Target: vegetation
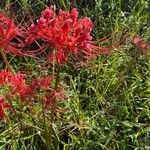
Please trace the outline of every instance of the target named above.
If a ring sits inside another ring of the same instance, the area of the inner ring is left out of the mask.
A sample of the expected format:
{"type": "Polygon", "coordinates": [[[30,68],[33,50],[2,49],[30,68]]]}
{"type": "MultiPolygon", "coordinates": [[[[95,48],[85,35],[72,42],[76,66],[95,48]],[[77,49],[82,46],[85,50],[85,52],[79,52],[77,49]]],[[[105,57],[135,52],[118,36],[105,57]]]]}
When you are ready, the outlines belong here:
{"type": "MultiPolygon", "coordinates": [[[[107,52],[96,53],[95,59],[76,58],[75,55],[69,55],[70,60],[64,61],[54,57],[57,63],[45,60],[45,57],[53,47],[51,44],[44,53],[32,56],[39,44],[43,48],[48,40],[43,40],[36,39],[38,44],[34,43],[20,51],[26,54],[22,56],[16,56],[16,53],[10,54],[10,51],[1,51],[0,66],[1,67],[0,76],[0,150],[39,150],[43,149],[66,150],[134,150],[146,150],[150,149],[150,128],[149,124],[150,120],[150,67],[149,50],[150,32],[149,19],[150,5],[148,0],[106,0],[54,0],[29,0],[6,0],[1,2],[0,10],[10,18],[14,18],[15,24],[22,27],[26,30],[41,17],[41,13],[47,6],[54,5],[54,11],[57,13],[61,9],[66,11],[76,7],[79,14],[79,18],[89,17],[92,21],[94,25],[91,35],[93,36],[94,44],[101,48],[97,50],[103,50],[103,47],[107,48],[107,52]],[[50,103],[48,100],[46,106],[43,104],[45,96],[50,94],[50,103]],[[22,85],[26,91],[25,93],[18,91],[16,87],[22,85]],[[29,101],[19,101],[23,98],[27,100],[35,99],[33,103],[29,101]],[[2,85],[2,76],[8,79],[2,85]],[[12,93],[11,89],[15,89],[15,94],[12,93]],[[32,49],[29,55],[28,48],[32,49]],[[4,94],[7,99],[4,103],[4,94]],[[5,112],[1,112],[4,108],[5,112]],[[57,107],[55,105],[57,100],[57,107]]],[[[4,46],[0,42],[0,47],[4,46]]],[[[16,39],[12,39],[17,43],[16,39]]]]}

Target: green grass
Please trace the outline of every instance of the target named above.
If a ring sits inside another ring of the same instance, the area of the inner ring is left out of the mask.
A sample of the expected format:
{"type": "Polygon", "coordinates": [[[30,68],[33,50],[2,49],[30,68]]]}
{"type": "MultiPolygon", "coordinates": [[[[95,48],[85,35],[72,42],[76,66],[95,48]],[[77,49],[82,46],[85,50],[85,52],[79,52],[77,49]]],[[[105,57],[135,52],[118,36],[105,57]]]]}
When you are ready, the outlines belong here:
{"type": "MultiPolygon", "coordinates": [[[[134,35],[138,35],[149,42],[150,38],[149,16],[150,6],[148,0],[135,0],[131,1],[121,0],[107,0],[109,1],[99,0],[92,1],[84,0],[73,0],[74,7],[77,7],[80,12],[80,16],[89,16],[94,22],[93,36],[100,46],[108,46],[120,43],[123,44],[116,51],[108,55],[100,56],[91,62],[90,66],[75,67],[70,64],[64,66],[61,71],[61,84],[65,86],[69,97],[67,101],[62,101],[59,105],[67,110],[66,112],[58,114],[58,118],[55,119],[53,126],[53,134],[55,138],[54,149],[57,150],[127,150],[146,150],[150,149],[150,63],[149,55],[143,55],[138,52],[139,50],[130,43],[130,41],[134,35]],[[98,40],[104,37],[109,40],[101,42],[98,40]]],[[[3,150],[37,150],[46,149],[45,141],[43,138],[43,125],[38,117],[38,113],[32,118],[28,116],[23,116],[23,127],[20,131],[20,127],[16,120],[12,121],[9,125],[0,122],[0,149],[3,150]],[[30,123],[33,118],[34,123],[30,123]]],[[[41,0],[33,0],[29,2],[26,0],[14,0],[16,1],[7,0],[1,4],[1,10],[8,10],[8,14],[10,13],[8,8],[11,7],[15,10],[14,15],[20,16],[19,12],[28,16],[28,13],[33,14],[38,18],[39,12],[48,4],[55,4],[59,8],[65,9],[67,10],[71,8],[69,0],[61,0],[45,2],[41,0]],[[13,2],[15,5],[10,6],[13,2]]],[[[31,58],[18,58],[10,57],[10,62],[14,67],[15,70],[27,71],[31,77],[37,74],[42,74],[42,69],[39,67],[39,63],[31,58]]],[[[50,70],[48,74],[52,74],[50,70]]]]}

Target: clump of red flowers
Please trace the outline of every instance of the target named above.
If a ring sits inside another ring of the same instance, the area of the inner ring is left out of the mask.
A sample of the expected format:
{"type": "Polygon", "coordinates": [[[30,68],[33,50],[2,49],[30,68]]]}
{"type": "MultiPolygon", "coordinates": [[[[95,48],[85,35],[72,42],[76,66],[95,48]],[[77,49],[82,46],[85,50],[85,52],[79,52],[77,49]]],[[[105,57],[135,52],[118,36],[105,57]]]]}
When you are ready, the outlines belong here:
{"type": "Polygon", "coordinates": [[[1,49],[9,53],[17,55],[21,55],[22,54],[20,50],[19,51],[20,47],[24,44],[23,43],[19,38],[19,37],[23,36],[20,29],[17,29],[19,28],[15,26],[14,21],[14,20],[9,18],[5,15],[2,13],[0,13],[0,49],[1,49]]]}
{"type": "MultiPolygon", "coordinates": [[[[101,53],[105,53],[105,52],[101,50],[98,46],[96,46],[94,41],[92,39],[91,33],[93,25],[92,21],[88,18],[87,17],[83,18],[78,18],[78,11],[74,8],[69,12],[70,11],[65,11],[59,10],[58,14],[55,13],[54,10],[53,6],[49,6],[51,7],[45,9],[41,14],[41,17],[37,20],[36,24],[32,24],[30,28],[29,29],[29,35],[26,41],[29,45],[30,44],[36,40],[41,39],[47,43],[50,47],[49,53],[47,57],[49,60],[53,60],[58,63],[60,64],[64,64],[69,59],[72,54],[78,59],[81,60],[81,58],[90,58],[96,55],[101,53]]],[[[108,51],[108,48],[103,50],[108,51]]]]}
{"type": "Polygon", "coordinates": [[[37,96],[41,91],[43,94],[44,108],[47,109],[51,108],[52,113],[53,112],[60,111],[61,109],[57,106],[57,102],[61,100],[63,100],[67,97],[66,96],[64,89],[60,87],[57,87],[53,86],[53,82],[52,84],[53,78],[49,76],[44,76],[46,77],[39,77],[33,80],[30,86],[31,86],[32,89],[36,89],[34,90],[37,92],[37,96]]]}
{"type": "Polygon", "coordinates": [[[38,98],[39,98],[39,95],[43,95],[44,96],[40,97],[44,103],[44,107],[45,109],[49,109],[50,108],[52,112],[54,112],[60,110],[57,105],[58,100],[61,100],[65,98],[65,94],[63,90],[60,87],[54,88],[52,84],[52,77],[48,76],[43,77],[39,77],[32,80],[31,83],[28,84],[25,78],[26,76],[26,74],[18,73],[16,75],[9,71],[4,70],[0,70],[0,88],[3,92],[2,98],[0,100],[0,118],[3,118],[4,114],[4,108],[10,107],[11,106],[7,103],[4,102],[7,101],[8,98],[14,100],[15,100],[15,98],[19,99],[22,104],[36,103],[38,98]]]}
{"type": "Polygon", "coordinates": [[[34,89],[32,89],[31,90],[30,85],[26,84],[26,79],[25,81],[26,74],[19,73],[18,72],[15,76],[12,72],[4,70],[1,70],[0,73],[0,87],[3,88],[8,88],[10,93],[8,93],[12,96],[15,95],[19,97],[19,99],[21,99],[23,101],[28,98],[31,98],[32,97],[34,93],[34,89]]]}
{"type": "Polygon", "coordinates": [[[9,18],[1,12],[0,15],[0,49],[12,54],[25,56],[30,55],[36,55],[45,51],[47,55],[47,60],[52,60],[60,64],[66,63],[69,58],[73,55],[79,60],[83,60],[92,58],[100,54],[106,53],[111,49],[107,48],[101,48],[96,45],[92,38],[91,33],[93,26],[93,24],[89,17],[79,18],[78,15],[78,11],[74,8],[70,11],[64,11],[60,10],[56,14],[52,5],[42,12],[40,17],[35,24],[32,24],[28,31],[24,31],[22,26],[21,28],[15,27],[14,20],[9,18]],[[41,47],[33,52],[25,49],[30,47],[31,44],[38,40],[42,40],[45,46],[39,46],[41,47]],[[25,39],[26,36],[26,41],[25,39]]]}

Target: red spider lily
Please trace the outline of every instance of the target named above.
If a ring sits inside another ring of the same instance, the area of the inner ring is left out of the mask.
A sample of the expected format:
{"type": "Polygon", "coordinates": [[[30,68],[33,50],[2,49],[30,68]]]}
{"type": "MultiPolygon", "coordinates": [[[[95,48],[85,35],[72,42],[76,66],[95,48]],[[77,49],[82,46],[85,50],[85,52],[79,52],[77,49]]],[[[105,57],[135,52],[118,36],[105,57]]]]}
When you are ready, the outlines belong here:
{"type": "Polygon", "coordinates": [[[6,98],[2,97],[0,97],[0,120],[4,118],[5,114],[4,108],[5,109],[6,108],[10,108],[10,105],[6,103],[5,104],[6,98]]]}
{"type": "Polygon", "coordinates": [[[12,73],[10,72],[4,71],[6,70],[1,70],[0,73],[0,84],[1,86],[6,85],[9,81],[10,83],[10,81],[12,77],[12,73]]]}
{"type": "Polygon", "coordinates": [[[16,37],[18,37],[22,36],[21,32],[20,31],[14,24],[14,23],[13,19],[10,19],[5,15],[1,13],[0,14],[0,48],[4,49],[5,51],[6,49],[6,52],[17,55],[22,55],[22,53],[19,49],[23,43],[16,37]],[[15,41],[16,39],[15,43],[13,40],[14,40],[14,38],[16,38],[15,41]]]}
{"type": "Polygon", "coordinates": [[[34,92],[34,87],[30,87],[32,86],[26,84],[25,77],[27,75],[19,73],[15,75],[11,72],[3,70],[1,70],[0,73],[0,85],[1,87],[8,86],[10,89],[10,93],[11,95],[15,95],[20,96],[18,97],[22,100],[28,99],[26,98],[31,98],[33,96],[34,92]]]}
{"type": "Polygon", "coordinates": [[[16,86],[20,85],[25,83],[25,79],[24,79],[26,75],[24,74],[19,73],[16,75],[15,75],[11,72],[4,70],[0,70],[0,85],[5,85],[9,83],[10,84],[16,86]]]}
{"type": "Polygon", "coordinates": [[[36,88],[35,87],[31,85],[25,85],[27,84],[20,86],[19,86],[13,89],[14,90],[14,94],[15,94],[19,97],[22,102],[28,102],[26,103],[30,102],[31,102],[31,101],[35,96],[36,92],[36,88]]]}
{"type": "Polygon", "coordinates": [[[27,39],[27,43],[31,44],[34,40],[41,39],[47,42],[52,48],[48,55],[48,59],[56,61],[57,63],[64,64],[69,58],[71,53],[72,54],[81,61],[81,58],[87,58],[85,59],[91,58],[94,56],[108,52],[108,49],[102,49],[103,51],[97,46],[96,46],[94,41],[92,41],[92,38],[91,33],[93,25],[91,20],[87,17],[78,19],[78,12],[74,7],[70,12],[66,11],[59,10],[58,15],[54,13],[53,6],[50,7],[45,9],[41,14],[41,15],[40,19],[38,19],[36,24],[32,24],[29,30],[29,35],[27,39]]]}
{"type": "MultiPolygon", "coordinates": [[[[3,70],[1,70],[0,73],[0,86],[1,90],[3,87],[5,91],[6,86],[8,91],[9,88],[9,91],[4,95],[10,98],[16,96],[23,102],[27,103],[35,99],[33,98],[37,98],[39,94],[43,95],[43,97],[42,97],[45,103],[45,107],[46,109],[50,107],[54,112],[60,110],[57,106],[57,102],[66,98],[64,90],[60,88],[53,88],[52,82],[52,78],[50,76],[40,77],[39,77],[35,79],[29,84],[26,83],[25,76],[27,75],[19,73],[18,73],[15,75],[11,72],[3,70]]],[[[1,104],[4,100],[2,101],[0,101],[0,111],[3,112],[1,104]]],[[[6,106],[8,105],[3,105],[6,106]]],[[[0,113],[2,114],[4,113],[0,113]]]]}
{"type": "Polygon", "coordinates": [[[62,110],[57,106],[57,102],[61,100],[64,100],[66,97],[65,92],[62,88],[58,87],[60,88],[53,88],[52,83],[52,78],[49,76],[45,76],[47,77],[38,78],[34,80],[32,84],[34,85],[32,86],[36,87],[37,92],[38,91],[40,91],[44,93],[43,95],[45,96],[43,96],[45,107],[45,109],[51,108],[52,112],[60,111],[64,111],[62,110]]]}

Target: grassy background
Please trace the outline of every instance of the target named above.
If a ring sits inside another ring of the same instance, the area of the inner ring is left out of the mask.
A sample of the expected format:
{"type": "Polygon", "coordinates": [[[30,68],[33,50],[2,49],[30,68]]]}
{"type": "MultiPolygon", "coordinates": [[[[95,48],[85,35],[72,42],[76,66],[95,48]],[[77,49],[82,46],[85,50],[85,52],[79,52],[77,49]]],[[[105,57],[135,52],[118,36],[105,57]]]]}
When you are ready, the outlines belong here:
{"type": "MultiPolygon", "coordinates": [[[[80,16],[89,16],[94,22],[93,36],[100,46],[109,46],[113,44],[122,43],[121,47],[117,48],[116,52],[105,56],[100,56],[92,62],[91,66],[75,68],[69,64],[63,67],[61,76],[63,83],[68,91],[69,99],[68,101],[63,101],[60,105],[69,110],[63,114],[63,118],[59,113],[61,119],[56,119],[53,127],[54,133],[58,143],[53,143],[58,146],[53,149],[74,150],[127,150],[146,150],[150,149],[150,93],[150,61],[148,55],[141,55],[138,48],[133,46],[130,41],[134,35],[138,35],[149,42],[150,38],[150,24],[149,20],[150,16],[150,3],[146,0],[106,0],[97,0],[93,1],[85,0],[44,0],[14,0],[1,1],[0,9],[7,12],[10,16],[15,16],[20,21],[23,14],[27,19],[31,15],[37,18],[42,10],[48,5],[55,4],[57,9],[68,10],[76,6],[80,13],[80,16]],[[109,39],[102,42],[98,41],[102,38],[109,39]]],[[[17,123],[12,127],[9,128],[0,122],[0,149],[28,150],[26,149],[37,150],[46,149],[42,137],[40,129],[32,124],[26,123],[25,128],[20,131],[19,132],[17,123]],[[15,138],[11,139],[12,132],[16,133],[15,138]]],[[[43,71],[39,69],[37,62],[30,58],[15,58],[11,57],[10,62],[16,70],[26,70],[34,75],[43,71]]],[[[35,121],[38,123],[38,117],[35,121]]]]}

